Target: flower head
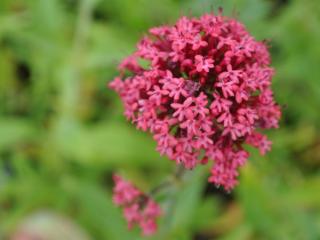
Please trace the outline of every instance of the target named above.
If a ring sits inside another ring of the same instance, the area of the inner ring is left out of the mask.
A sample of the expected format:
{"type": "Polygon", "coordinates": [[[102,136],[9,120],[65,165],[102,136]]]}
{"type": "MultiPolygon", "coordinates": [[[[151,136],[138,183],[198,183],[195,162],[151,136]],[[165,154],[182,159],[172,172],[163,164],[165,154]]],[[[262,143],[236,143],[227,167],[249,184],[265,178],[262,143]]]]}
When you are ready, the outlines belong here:
{"type": "Polygon", "coordinates": [[[263,155],[270,150],[271,143],[259,130],[278,127],[278,122],[281,115],[280,107],[275,103],[270,85],[274,71],[270,66],[270,58],[267,47],[264,42],[257,41],[249,34],[244,26],[236,20],[219,15],[207,14],[199,18],[191,18],[183,17],[173,26],[166,26],[150,29],[150,37],[145,37],[138,45],[138,49],[121,64],[121,73],[110,85],[121,97],[124,104],[126,117],[136,124],[138,128],[152,133],[158,144],[157,151],[187,168],[193,168],[200,164],[213,163],[211,175],[209,182],[223,186],[226,190],[230,190],[237,184],[238,168],[244,164],[249,155],[243,148],[244,143],[258,148],[263,155]],[[150,63],[147,67],[138,65],[139,59],[144,59],[150,63]]]}
{"type": "Polygon", "coordinates": [[[151,198],[144,194],[138,189],[129,182],[125,180],[121,177],[115,174],[113,177],[115,184],[113,191],[113,200],[116,205],[123,207],[123,213],[126,220],[127,220],[129,229],[136,225],[140,226],[142,230],[144,235],[152,235],[157,229],[156,218],[161,215],[161,209],[151,198]]]}

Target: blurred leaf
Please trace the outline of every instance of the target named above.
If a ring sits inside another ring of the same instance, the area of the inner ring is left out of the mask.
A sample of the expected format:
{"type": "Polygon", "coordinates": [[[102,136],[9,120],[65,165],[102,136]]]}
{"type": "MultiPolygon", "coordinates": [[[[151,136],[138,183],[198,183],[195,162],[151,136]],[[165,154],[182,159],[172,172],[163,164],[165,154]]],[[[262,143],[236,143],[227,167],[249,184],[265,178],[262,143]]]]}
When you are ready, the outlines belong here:
{"type": "Polygon", "coordinates": [[[35,135],[37,132],[36,130],[28,121],[11,118],[1,118],[0,121],[0,137],[1,135],[0,144],[0,151],[7,150],[8,148],[13,146],[18,143],[22,143],[24,141],[34,139],[35,135]]]}

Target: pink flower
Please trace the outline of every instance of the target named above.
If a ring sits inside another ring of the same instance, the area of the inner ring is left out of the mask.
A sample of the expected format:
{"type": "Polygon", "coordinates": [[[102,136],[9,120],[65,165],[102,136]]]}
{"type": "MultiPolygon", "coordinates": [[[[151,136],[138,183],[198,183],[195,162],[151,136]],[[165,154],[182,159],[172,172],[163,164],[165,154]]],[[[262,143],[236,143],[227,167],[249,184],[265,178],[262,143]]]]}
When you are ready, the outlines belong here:
{"type": "Polygon", "coordinates": [[[194,117],[194,115],[191,106],[193,102],[193,98],[192,97],[188,97],[183,103],[172,103],[171,106],[175,111],[172,116],[177,118],[180,122],[181,121],[185,119],[190,119],[194,117]]]}
{"type": "Polygon", "coordinates": [[[261,155],[265,155],[267,152],[271,150],[271,146],[272,142],[267,139],[267,137],[259,133],[255,132],[254,132],[246,139],[247,143],[259,149],[261,155]]]}
{"type": "MultiPolygon", "coordinates": [[[[121,66],[120,74],[110,85],[120,96],[124,104],[126,117],[143,130],[151,132],[157,144],[157,150],[178,164],[182,164],[187,168],[193,168],[200,164],[213,164],[209,181],[230,191],[237,183],[238,168],[244,165],[249,155],[244,149],[244,145],[248,144],[258,148],[262,155],[271,149],[271,142],[259,131],[266,129],[278,127],[278,123],[281,116],[281,110],[274,100],[271,88],[271,81],[274,71],[270,66],[270,58],[266,44],[255,40],[241,23],[236,20],[220,15],[206,14],[198,19],[183,17],[173,26],[166,26],[150,29],[150,37],[145,37],[138,45],[138,49],[121,66]],[[148,69],[136,64],[138,57],[150,62],[148,69]],[[131,72],[131,76],[127,77],[123,72],[131,72]]],[[[143,227],[148,226],[153,226],[152,221],[142,223],[143,227]]]]}
{"type": "Polygon", "coordinates": [[[163,97],[164,97],[169,94],[169,91],[164,89],[162,89],[157,85],[155,85],[153,90],[148,92],[148,95],[150,95],[150,98],[148,99],[155,101],[153,102],[157,103],[155,104],[160,106],[162,102],[163,97]]]}
{"type": "Polygon", "coordinates": [[[160,208],[153,200],[149,199],[147,202],[145,207],[142,213],[142,217],[139,223],[139,224],[143,231],[143,234],[146,236],[152,235],[156,232],[157,228],[156,218],[158,218],[162,213],[160,208]]]}
{"type": "Polygon", "coordinates": [[[120,64],[118,68],[120,71],[124,71],[128,69],[129,70],[132,72],[137,73],[141,72],[144,69],[138,64],[137,59],[137,57],[135,56],[130,56],[126,58],[120,63],[120,64]]]}
{"type": "Polygon", "coordinates": [[[214,99],[211,105],[210,104],[210,108],[212,112],[212,114],[216,115],[217,114],[222,112],[223,111],[229,111],[231,104],[232,106],[232,101],[226,99],[221,97],[219,94],[215,93],[216,94],[213,94],[214,99]]]}
{"type": "Polygon", "coordinates": [[[129,229],[133,227],[135,223],[135,222],[139,222],[141,217],[139,211],[139,205],[136,203],[133,204],[126,207],[124,207],[123,213],[125,218],[128,223],[128,225],[129,229]]]}
{"type": "Polygon", "coordinates": [[[185,88],[183,87],[185,83],[185,80],[182,78],[174,78],[171,72],[170,71],[166,71],[164,78],[160,79],[159,82],[160,83],[162,84],[162,89],[163,89],[169,92],[169,97],[173,98],[175,100],[179,100],[180,97],[186,97],[189,95],[185,88]]]}
{"type": "Polygon", "coordinates": [[[146,205],[143,211],[143,215],[146,217],[154,218],[152,217],[156,216],[160,216],[161,214],[161,210],[159,206],[153,201],[151,200],[149,200],[146,205]]]}
{"type": "Polygon", "coordinates": [[[195,62],[196,70],[201,73],[203,71],[205,72],[209,72],[210,68],[212,68],[214,67],[213,62],[214,62],[213,60],[208,58],[204,58],[204,57],[200,55],[196,55],[195,58],[195,62]]]}
{"type": "Polygon", "coordinates": [[[232,114],[228,111],[226,111],[222,113],[217,119],[217,121],[223,124],[225,128],[226,127],[234,125],[233,124],[233,118],[232,114]]]}
{"type": "Polygon", "coordinates": [[[156,220],[161,214],[161,210],[159,206],[149,197],[144,194],[129,182],[117,175],[114,175],[113,177],[115,184],[113,191],[113,199],[114,203],[118,206],[123,207],[123,213],[125,218],[128,223],[128,228],[130,229],[136,225],[140,226],[142,230],[144,235],[150,235],[154,234],[157,228],[156,220]]]}
{"type": "Polygon", "coordinates": [[[202,40],[201,35],[199,34],[197,35],[195,35],[193,39],[190,42],[190,43],[192,46],[192,50],[197,50],[202,47],[205,47],[209,44],[206,41],[202,40]]]}
{"type": "Polygon", "coordinates": [[[143,230],[143,234],[146,236],[148,236],[152,235],[156,232],[157,228],[157,226],[154,220],[150,219],[146,219],[142,221],[139,224],[142,230],[143,230]]]}
{"type": "Polygon", "coordinates": [[[115,174],[113,178],[115,182],[113,200],[116,205],[126,205],[126,204],[131,202],[137,198],[141,193],[128,182],[123,180],[120,176],[116,175],[115,174]]]}

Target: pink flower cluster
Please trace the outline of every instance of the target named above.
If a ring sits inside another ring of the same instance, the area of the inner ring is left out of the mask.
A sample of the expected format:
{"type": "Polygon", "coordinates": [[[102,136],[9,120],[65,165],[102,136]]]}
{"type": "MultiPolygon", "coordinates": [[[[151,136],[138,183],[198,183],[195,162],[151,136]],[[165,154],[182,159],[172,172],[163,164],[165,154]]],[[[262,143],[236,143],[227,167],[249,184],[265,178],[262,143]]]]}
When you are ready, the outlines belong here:
{"type": "Polygon", "coordinates": [[[135,225],[139,225],[142,230],[144,235],[152,235],[157,229],[156,218],[161,215],[161,210],[159,206],[149,197],[144,194],[129,182],[117,175],[114,175],[113,177],[115,184],[113,191],[113,200],[116,205],[123,207],[123,211],[125,219],[127,220],[129,229],[130,229],[135,225]]]}
{"type": "Polygon", "coordinates": [[[230,190],[237,184],[238,168],[244,165],[249,155],[247,151],[243,149],[243,144],[249,144],[259,149],[262,155],[270,150],[271,142],[259,131],[260,129],[277,128],[281,114],[280,107],[275,103],[270,85],[274,70],[270,66],[270,59],[266,43],[256,41],[237,20],[228,18],[221,15],[206,14],[198,19],[183,17],[173,26],[164,26],[150,29],[150,35],[143,38],[137,46],[137,51],[123,61],[119,66],[120,76],[115,78],[109,86],[121,96],[125,109],[125,116],[143,131],[150,131],[157,142],[157,151],[189,169],[193,168],[198,164],[206,164],[209,160],[214,162],[209,181],[218,186],[222,185],[226,190],[230,190]]]}

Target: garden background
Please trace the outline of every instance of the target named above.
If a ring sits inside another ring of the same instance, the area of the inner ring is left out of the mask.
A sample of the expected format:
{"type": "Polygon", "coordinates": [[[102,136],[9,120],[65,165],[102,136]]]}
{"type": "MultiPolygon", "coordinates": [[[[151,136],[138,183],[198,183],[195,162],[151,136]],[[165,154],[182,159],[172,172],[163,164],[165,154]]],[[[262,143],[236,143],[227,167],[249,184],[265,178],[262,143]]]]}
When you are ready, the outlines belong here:
{"type": "Polygon", "coordinates": [[[283,115],[279,129],[268,130],[268,134],[273,143],[273,150],[262,158],[254,149],[248,165],[241,170],[240,183],[232,193],[226,193],[207,184],[207,175],[201,168],[187,174],[186,179],[160,199],[163,205],[170,201],[170,214],[159,221],[159,234],[149,239],[167,240],[258,239],[284,239],[297,240],[320,239],[320,42],[320,0],[135,0],[0,0],[0,239],[34,240],[30,234],[38,232],[46,240],[74,239],[125,240],[140,239],[139,230],[128,231],[120,210],[112,204],[111,195],[112,185],[111,176],[114,171],[119,172],[146,191],[158,184],[175,170],[174,163],[158,156],[151,136],[136,130],[122,115],[123,108],[117,95],[105,86],[117,73],[116,66],[122,58],[132,52],[138,39],[151,27],[163,24],[172,24],[182,15],[200,15],[222,6],[226,15],[235,17],[244,22],[250,31],[258,40],[268,39],[276,73],[273,84],[276,99],[283,107],[283,115]]]}

